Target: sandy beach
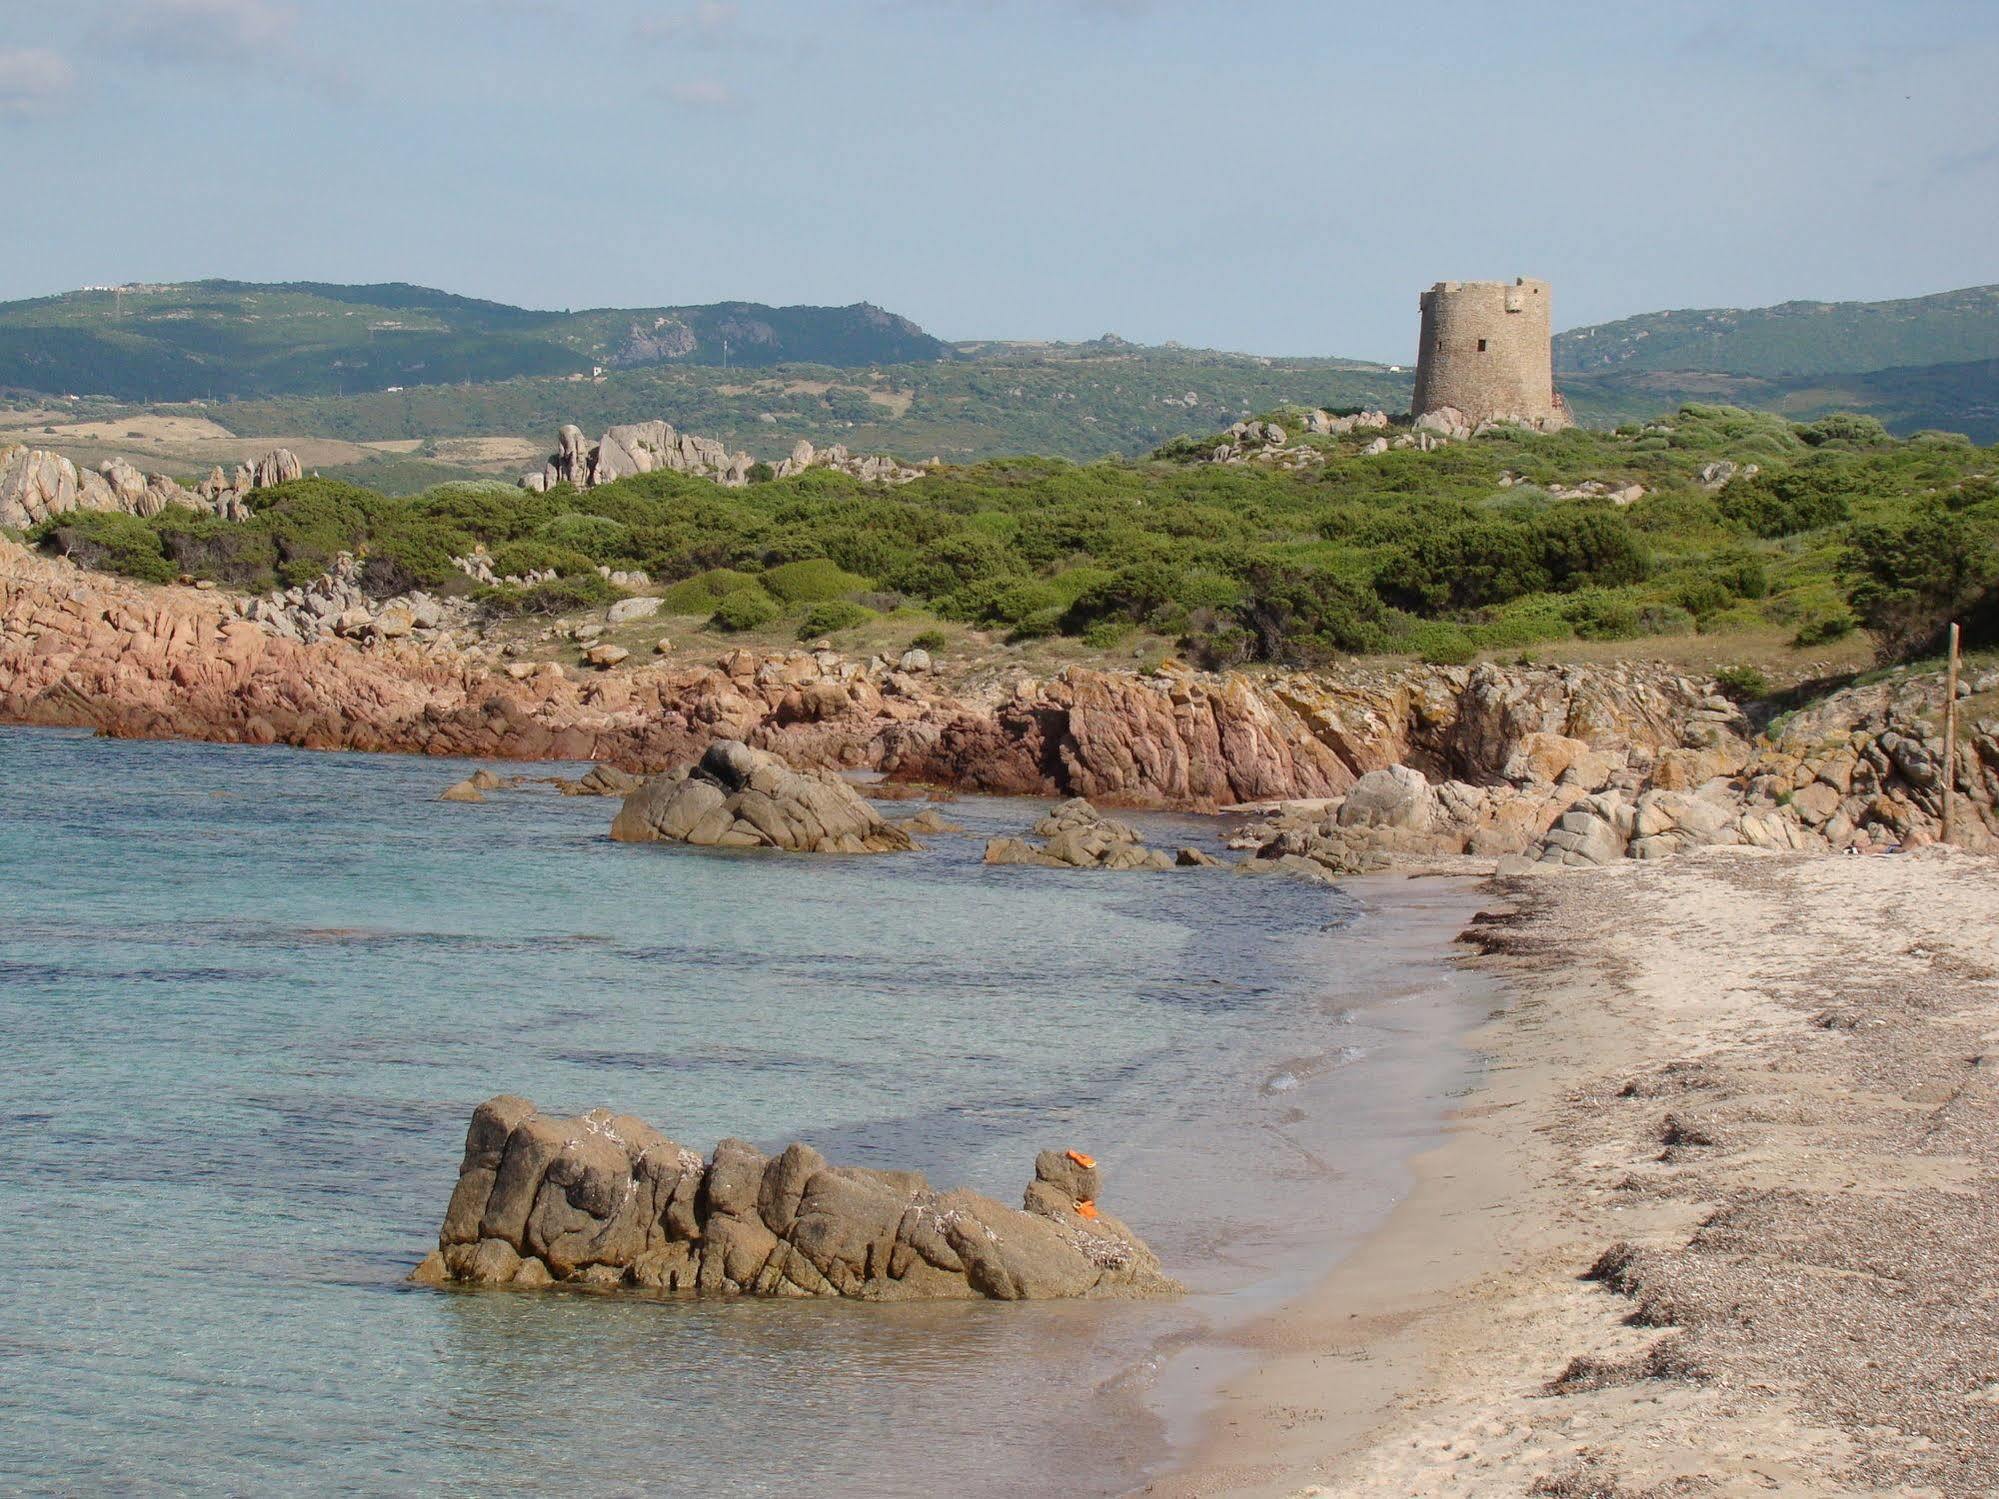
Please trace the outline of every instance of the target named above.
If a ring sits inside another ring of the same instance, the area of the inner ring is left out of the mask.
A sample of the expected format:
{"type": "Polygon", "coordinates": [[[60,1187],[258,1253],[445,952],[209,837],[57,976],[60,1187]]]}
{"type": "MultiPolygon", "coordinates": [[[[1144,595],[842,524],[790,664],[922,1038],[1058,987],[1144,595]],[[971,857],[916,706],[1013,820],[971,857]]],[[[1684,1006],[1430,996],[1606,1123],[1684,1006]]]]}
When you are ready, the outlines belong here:
{"type": "Polygon", "coordinates": [[[1492,911],[1467,934],[1472,960],[1509,980],[1507,1005],[1469,1040],[1490,1062],[1484,1079],[1387,1223],[1310,1295],[1243,1338],[1250,1371],[1227,1382],[1203,1440],[1179,1472],[1146,1490],[1157,1496],[1355,1494],[1430,1495],[1987,1494],[1999,1487],[1999,1093],[1990,1043],[1999,1030],[1999,868],[1954,851],[1817,859],[1732,849],[1493,886],[1492,911]]]}

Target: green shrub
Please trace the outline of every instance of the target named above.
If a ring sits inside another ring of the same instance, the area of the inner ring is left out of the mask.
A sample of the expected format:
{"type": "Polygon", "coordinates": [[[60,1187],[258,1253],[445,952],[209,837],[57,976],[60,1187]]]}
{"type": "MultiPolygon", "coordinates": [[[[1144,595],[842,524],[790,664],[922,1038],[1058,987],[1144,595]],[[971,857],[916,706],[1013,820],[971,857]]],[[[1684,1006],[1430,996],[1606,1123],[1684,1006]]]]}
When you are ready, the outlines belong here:
{"type": "Polygon", "coordinates": [[[879,617],[874,610],[846,600],[836,600],[813,605],[807,612],[797,634],[802,641],[854,628],[879,617]]]}
{"type": "Polygon", "coordinates": [[[1755,667],[1746,665],[1732,665],[1719,670],[1714,674],[1717,687],[1722,694],[1737,702],[1751,701],[1765,696],[1771,687],[1764,674],[1755,667]]]}
{"type": "Polygon", "coordinates": [[[1965,622],[1974,640],[1989,637],[1993,632],[1999,565],[1990,537],[1975,528],[1970,518],[1934,502],[1921,507],[1904,522],[1857,526],[1844,564],[1853,584],[1850,598],[1856,615],[1875,638],[1877,652],[1886,660],[1904,659],[1938,650],[1953,619],[1965,622]]]}
{"type": "Polygon", "coordinates": [[[757,630],[774,623],[782,612],[779,605],[761,588],[752,584],[731,592],[718,601],[709,622],[713,628],[732,633],[757,630]]]}
{"type": "Polygon", "coordinates": [[[276,581],[276,558],[269,534],[256,525],[239,523],[173,506],[148,522],[157,538],[157,545],[178,572],[261,592],[276,581]]]}
{"type": "Polygon", "coordinates": [[[81,566],[156,583],[172,582],[178,575],[178,568],[163,555],[156,531],[138,517],[121,512],[72,511],[44,522],[31,533],[45,551],[69,558],[81,566]]]}
{"type": "Polygon", "coordinates": [[[1392,555],[1377,575],[1376,587],[1387,604],[1416,613],[1459,612],[1499,604],[1531,593],[1624,584],[1640,580],[1648,569],[1644,553],[1625,517],[1610,507],[1569,503],[1523,518],[1481,518],[1426,532],[1392,555]]]}
{"type": "Polygon", "coordinates": [[[475,537],[452,522],[440,518],[406,513],[373,528],[362,567],[362,582],[369,591],[379,596],[390,596],[418,589],[437,589],[447,585],[456,586],[466,576],[453,565],[452,558],[470,553],[476,545],[475,537]]]}
{"type": "Polygon", "coordinates": [[[1792,643],[1798,648],[1811,648],[1827,644],[1850,635],[1857,627],[1857,621],[1847,612],[1809,616],[1800,624],[1792,643]]]}
{"type": "Polygon", "coordinates": [[[492,570],[497,577],[525,577],[530,573],[553,570],[562,576],[595,575],[595,565],[588,555],[543,541],[532,540],[506,543],[492,552],[492,570]]]}
{"type": "Polygon", "coordinates": [[[1893,440],[1879,420],[1870,416],[1854,413],[1832,413],[1812,423],[1800,426],[1797,430],[1798,437],[1809,446],[1818,447],[1834,442],[1863,446],[1882,445],[1893,440]]]}
{"type": "Polygon", "coordinates": [[[549,546],[584,555],[594,564],[608,564],[634,557],[630,528],[618,521],[598,514],[569,513],[553,517],[535,530],[534,539],[549,546]]]}
{"type": "Polygon", "coordinates": [[[1189,615],[1189,644],[1197,658],[1222,662],[1229,657],[1301,665],[1318,664],[1340,653],[1363,654],[1384,648],[1386,613],[1373,591],[1359,583],[1321,571],[1281,564],[1259,563],[1248,569],[1240,601],[1226,611],[1203,609],[1189,615]]]}
{"type": "Polygon", "coordinates": [[[1731,479],[1718,496],[1717,507],[1723,518],[1759,537],[1777,538],[1841,523],[1849,518],[1851,497],[1861,489],[1858,474],[1848,461],[1825,455],[1790,470],[1731,479]]]}
{"type": "Polygon", "coordinates": [[[1406,644],[1424,663],[1435,665],[1467,665],[1478,656],[1479,646],[1466,629],[1449,621],[1422,621],[1408,632],[1406,644]]]}
{"type": "Polygon", "coordinates": [[[934,656],[943,652],[950,642],[945,632],[932,628],[919,632],[909,641],[909,648],[923,650],[934,656]]]}
{"type": "Polygon", "coordinates": [[[1638,607],[1636,621],[1639,633],[1646,636],[1662,636],[1691,635],[1697,633],[1698,625],[1695,616],[1686,609],[1668,604],[1650,604],[1638,607]]]}
{"type": "Polygon", "coordinates": [[[754,575],[726,568],[715,568],[685,579],[664,590],[662,594],[662,610],[668,614],[689,615],[708,615],[721,599],[741,589],[759,587],[754,575]]]}
{"type": "Polygon", "coordinates": [[[828,602],[869,588],[869,580],[844,570],[824,556],[785,563],[766,569],[760,578],[761,585],[771,596],[787,604],[828,602]]]}
{"type": "Polygon", "coordinates": [[[1672,596],[1673,602],[1680,610],[1695,618],[1707,617],[1731,606],[1735,596],[1725,584],[1712,576],[1685,581],[1674,589],[1672,596]]]}
{"type": "Polygon", "coordinates": [[[553,616],[604,605],[619,597],[619,591],[593,571],[577,576],[565,577],[524,587],[494,585],[476,590],[471,597],[495,614],[553,616]]]}
{"type": "Polygon", "coordinates": [[[1579,638],[1612,641],[1634,639],[1645,633],[1637,604],[1622,596],[1592,591],[1579,594],[1565,606],[1564,613],[1579,638]]]}
{"type": "Polygon", "coordinates": [[[1716,559],[1713,571],[1714,578],[1737,597],[1747,599],[1763,599],[1770,593],[1770,582],[1767,570],[1761,560],[1752,556],[1724,556],[1716,559]]]}

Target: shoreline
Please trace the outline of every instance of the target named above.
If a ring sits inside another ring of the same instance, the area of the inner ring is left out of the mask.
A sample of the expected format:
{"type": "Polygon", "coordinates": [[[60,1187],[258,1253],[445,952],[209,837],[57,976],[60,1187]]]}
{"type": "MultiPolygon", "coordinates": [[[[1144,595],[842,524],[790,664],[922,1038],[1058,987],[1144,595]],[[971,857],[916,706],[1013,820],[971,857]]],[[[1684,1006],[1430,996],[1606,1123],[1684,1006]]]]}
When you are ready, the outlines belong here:
{"type": "Polygon", "coordinates": [[[1284,1071],[1282,1085],[1297,1102],[1292,1128],[1313,1138],[1285,1141],[1322,1161],[1325,1175],[1298,1190],[1327,1196],[1282,1253],[1244,1286],[1195,1294],[1200,1324],[1171,1334],[1156,1350],[1149,1371],[1129,1371],[1143,1386],[1136,1403],[1159,1432],[1145,1469],[1155,1484],[1171,1474],[1196,1450],[1231,1384],[1253,1369],[1258,1330],[1280,1320],[1391,1228],[1404,1211],[1422,1161],[1438,1148],[1454,1121],[1453,1101],[1477,1083],[1484,1063],[1464,1038],[1501,998],[1500,985],[1453,959],[1452,940],[1484,903],[1476,888],[1484,872],[1446,868],[1366,875],[1342,881],[1340,889],[1360,907],[1326,955],[1342,962],[1338,980],[1308,996],[1363,1042],[1362,1056],[1318,1073],[1284,1071]]]}
{"type": "Polygon", "coordinates": [[[1942,850],[1889,859],[1812,859],[1720,850],[1678,861],[1500,885],[1519,912],[1477,925],[1478,967],[1514,984],[1510,1004],[1466,1039],[1488,1057],[1484,1077],[1385,1224],[1301,1299],[1247,1331],[1238,1347],[1252,1366],[1225,1383],[1198,1447],[1142,1492],[1174,1499],[1216,1495],[1840,1493],[1889,1489],[1953,1496],[1992,1492],[1999,1420],[1988,1295],[1999,1239],[1981,1205],[1999,1194],[1999,1093],[1980,1042],[1999,1022],[1999,877],[1985,861],[1942,850]]]}

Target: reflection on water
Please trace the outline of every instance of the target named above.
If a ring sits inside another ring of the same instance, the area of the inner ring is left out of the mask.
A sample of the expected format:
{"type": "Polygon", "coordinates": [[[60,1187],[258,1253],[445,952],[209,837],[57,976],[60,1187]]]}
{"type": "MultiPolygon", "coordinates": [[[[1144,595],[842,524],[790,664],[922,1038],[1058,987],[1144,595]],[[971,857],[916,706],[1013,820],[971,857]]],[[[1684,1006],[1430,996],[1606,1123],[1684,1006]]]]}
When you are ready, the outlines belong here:
{"type": "MultiPolygon", "coordinates": [[[[613,804],[534,789],[469,807],[434,801],[467,763],[96,740],[75,734],[0,730],[0,782],[17,789],[0,841],[0,1211],[14,1228],[0,1323],[0,1484],[39,1488],[631,1490],[1008,1494],[1058,1471],[1068,1493],[1114,1492],[1132,1481],[1157,1425],[1109,1418],[1101,1390],[1155,1345],[1307,1260],[1386,1201],[1385,1142],[1431,1127],[1447,1025],[1369,1001],[1398,978],[1392,954],[1369,959],[1349,902],[1318,889],[1204,873],[1094,877],[981,865],[982,836],[1031,820],[1031,805],[966,800],[951,811],[975,836],[933,838],[923,854],[872,859],[724,858],[604,839],[613,804]],[[802,1135],[837,1160],[905,1167],[1016,1199],[1040,1146],[1078,1144],[1106,1161],[1108,1200],[1204,1295],[1178,1306],[890,1307],[625,1303],[604,1297],[412,1292],[400,1280],[435,1234],[473,1104],[503,1090],[563,1111],[610,1104],[703,1151],[728,1133],[775,1145],[802,1135]]],[[[1157,841],[1212,843],[1214,823],[1157,818],[1157,841]]]]}

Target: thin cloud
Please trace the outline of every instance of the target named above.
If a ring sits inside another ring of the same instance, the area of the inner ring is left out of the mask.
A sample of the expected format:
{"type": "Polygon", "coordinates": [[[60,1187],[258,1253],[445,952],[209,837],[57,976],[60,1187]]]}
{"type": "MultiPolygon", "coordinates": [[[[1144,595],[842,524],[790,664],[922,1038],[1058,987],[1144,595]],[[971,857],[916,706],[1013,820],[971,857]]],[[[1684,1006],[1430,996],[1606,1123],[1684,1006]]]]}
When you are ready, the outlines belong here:
{"type": "Polygon", "coordinates": [[[733,108],[738,102],[738,96],[725,82],[709,79],[698,79],[676,83],[667,91],[674,102],[691,108],[714,109],[733,108]]]}
{"type": "Polygon", "coordinates": [[[76,71],[66,58],[45,49],[0,49],[0,119],[22,119],[52,111],[66,100],[76,84],[76,71]]]}
{"type": "Polygon", "coordinates": [[[703,0],[690,8],[668,14],[644,17],[635,23],[634,31],[639,40],[718,48],[740,41],[740,6],[733,0],[703,0]]]}
{"type": "Polygon", "coordinates": [[[114,47],[159,64],[196,65],[250,60],[291,52],[299,15],[296,6],[281,0],[125,0],[105,28],[105,40],[114,47]]]}

